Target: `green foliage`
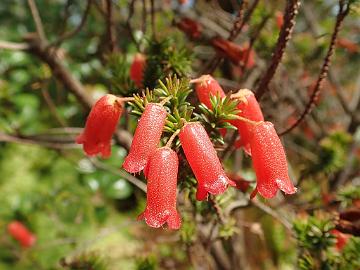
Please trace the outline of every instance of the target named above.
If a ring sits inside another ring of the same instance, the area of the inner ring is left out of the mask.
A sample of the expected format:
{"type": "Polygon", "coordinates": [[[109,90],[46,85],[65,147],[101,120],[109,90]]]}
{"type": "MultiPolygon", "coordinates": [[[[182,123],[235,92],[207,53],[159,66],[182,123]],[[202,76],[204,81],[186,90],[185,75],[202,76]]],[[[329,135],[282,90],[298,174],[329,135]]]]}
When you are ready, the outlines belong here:
{"type": "Polygon", "coordinates": [[[196,113],[198,120],[202,122],[213,140],[222,144],[224,144],[223,138],[220,133],[218,129],[237,129],[226,120],[233,120],[238,119],[236,115],[240,112],[237,108],[238,102],[230,98],[230,94],[225,97],[221,98],[219,95],[210,97],[212,108],[208,108],[206,105],[201,103],[199,106],[200,113],[196,113]]]}
{"type": "Polygon", "coordinates": [[[158,269],[157,266],[157,261],[155,257],[153,256],[149,256],[142,258],[138,259],[138,260],[136,264],[136,270],[154,270],[158,269]]]}
{"type": "Polygon", "coordinates": [[[168,37],[162,40],[158,40],[154,39],[149,40],[148,45],[146,51],[146,65],[144,74],[143,85],[153,90],[157,85],[158,80],[164,80],[166,76],[171,76],[176,75],[180,78],[188,75],[191,70],[191,56],[189,52],[184,48],[177,48],[173,39],[168,37]]]}
{"type": "Polygon", "coordinates": [[[355,200],[359,200],[360,198],[360,187],[357,185],[348,185],[343,187],[338,191],[337,196],[337,198],[341,201],[342,207],[345,208],[350,206],[353,205],[353,201],[355,200]]]}
{"type": "Polygon", "coordinates": [[[82,270],[86,269],[97,270],[107,270],[107,264],[104,259],[103,257],[98,254],[94,253],[85,253],[77,256],[73,258],[68,262],[66,259],[61,259],[60,264],[65,268],[63,269],[76,270],[82,270]]]}
{"type": "Polygon", "coordinates": [[[352,138],[349,134],[341,131],[337,131],[332,133],[328,136],[322,139],[319,144],[320,147],[317,158],[317,162],[311,167],[309,169],[310,173],[315,173],[324,172],[328,174],[333,173],[339,170],[344,167],[347,155],[352,138]]]}
{"type": "Polygon", "coordinates": [[[113,89],[113,93],[117,94],[128,95],[136,93],[138,91],[133,82],[130,78],[129,72],[130,68],[130,64],[124,55],[119,53],[115,53],[108,56],[107,61],[108,72],[107,76],[111,82],[111,86],[113,89]]]}
{"type": "Polygon", "coordinates": [[[330,232],[334,227],[333,220],[329,217],[325,216],[321,216],[321,214],[317,214],[316,216],[311,216],[304,220],[300,219],[294,222],[294,229],[298,241],[298,245],[303,248],[312,252],[318,252],[326,249],[330,247],[334,244],[334,236],[330,232]]]}

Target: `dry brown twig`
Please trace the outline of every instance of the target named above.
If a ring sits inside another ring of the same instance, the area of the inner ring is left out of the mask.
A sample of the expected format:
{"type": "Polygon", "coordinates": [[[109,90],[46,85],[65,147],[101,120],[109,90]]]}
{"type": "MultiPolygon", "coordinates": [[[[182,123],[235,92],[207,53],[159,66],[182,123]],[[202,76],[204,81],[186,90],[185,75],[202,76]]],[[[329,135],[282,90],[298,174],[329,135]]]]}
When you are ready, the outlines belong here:
{"type": "Polygon", "coordinates": [[[317,80],[314,88],[310,97],[310,99],[301,115],[299,117],[296,122],[289,127],[285,130],[279,133],[280,136],[287,134],[300,124],[305,118],[309,114],[310,114],[320,93],[322,85],[324,81],[328,74],[329,69],[331,62],[331,58],[335,49],[337,37],[341,27],[343,21],[350,10],[350,4],[345,4],[346,0],[339,0],[339,11],[336,20],[333,33],[331,37],[331,41],[326,55],[323,63],[317,80]]]}
{"type": "Polygon", "coordinates": [[[287,0],[287,2],[284,13],[284,23],[280,31],[277,43],[270,63],[256,90],[256,97],[259,101],[263,95],[268,89],[268,85],[274,76],[276,72],[278,66],[281,61],[287,45],[293,31],[295,24],[295,20],[297,13],[298,15],[298,10],[300,6],[300,0],[287,0]]]}

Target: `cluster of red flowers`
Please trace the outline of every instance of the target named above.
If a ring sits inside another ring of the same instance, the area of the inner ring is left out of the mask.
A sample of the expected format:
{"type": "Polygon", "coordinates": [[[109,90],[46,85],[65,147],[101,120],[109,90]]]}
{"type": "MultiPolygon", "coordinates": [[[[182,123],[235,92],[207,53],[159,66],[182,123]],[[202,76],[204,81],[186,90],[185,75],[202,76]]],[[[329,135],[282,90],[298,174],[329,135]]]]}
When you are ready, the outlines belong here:
{"type": "MultiPolygon", "coordinates": [[[[160,103],[148,103],[138,123],[129,152],[123,163],[123,168],[130,173],[138,173],[143,171],[147,181],[147,203],[145,211],[139,216],[151,227],[159,227],[167,223],[169,228],[178,229],[182,223],[176,208],[176,204],[178,165],[178,154],[170,148],[173,139],[179,134],[180,142],[186,158],[198,182],[196,196],[197,200],[206,200],[209,194],[215,195],[222,194],[227,189],[228,185],[236,186],[235,182],[229,179],[223,168],[212,143],[204,127],[198,122],[185,122],[180,130],[174,133],[165,146],[158,148],[167,117],[167,111],[163,106],[171,97],[165,99],[160,103]]],[[[239,120],[228,121],[237,127],[241,138],[237,144],[243,147],[248,154],[252,155],[253,164],[257,177],[257,186],[252,196],[258,191],[263,197],[270,198],[274,196],[279,188],[289,195],[296,191],[289,178],[285,152],[273,126],[270,122],[265,122],[260,107],[253,94],[250,90],[241,90],[231,97],[238,100],[239,120]]],[[[84,151],[89,155],[101,154],[104,158],[110,155],[110,142],[120,116],[123,110],[123,102],[128,99],[108,94],[97,101],[89,114],[84,131],[78,138],[77,142],[83,144],[84,151]]],[[[213,95],[226,96],[218,82],[208,74],[194,80],[196,92],[201,102],[210,107],[210,97],[213,95]]]]}
{"type": "MultiPolygon", "coordinates": [[[[264,198],[270,198],[274,197],[279,189],[283,191],[287,194],[294,194],[296,190],[291,181],[288,174],[288,169],[285,151],[272,123],[265,121],[260,107],[253,93],[247,89],[241,89],[231,97],[238,100],[237,108],[240,112],[238,113],[239,119],[228,121],[237,128],[241,138],[236,143],[236,147],[243,147],[246,153],[252,156],[253,164],[257,179],[257,186],[252,194],[252,198],[258,191],[264,198]],[[249,122],[243,120],[245,119],[250,120],[249,122]]],[[[196,83],[195,90],[200,101],[211,109],[210,97],[213,95],[218,95],[221,97],[225,97],[224,91],[215,79],[209,75],[204,75],[199,78],[192,81],[196,83]]]]}

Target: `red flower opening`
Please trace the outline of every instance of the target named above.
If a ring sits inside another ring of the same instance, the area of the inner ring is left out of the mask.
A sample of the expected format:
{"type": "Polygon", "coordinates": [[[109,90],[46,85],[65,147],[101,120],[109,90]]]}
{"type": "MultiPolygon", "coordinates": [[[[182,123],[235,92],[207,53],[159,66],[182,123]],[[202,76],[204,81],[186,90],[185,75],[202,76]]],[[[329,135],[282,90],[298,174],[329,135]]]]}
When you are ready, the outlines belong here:
{"type": "Polygon", "coordinates": [[[115,131],[119,118],[123,110],[123,106],[120,98],[110,94],[107,94],[98,100],[93,107],[87,119],[85,127],[83,131],[76,139],[76,143],[83,144],[83,148],[86,154],[90,156],[101,154],[103,158],[109,157],[111,154],[111,140],[112,136],[115,131]]]}
{"type": "Polygon", "coordinates": [[[162,105],[154,103],[150,103],[146,105],[145,110],[142,115],[138,123],[133,139],[128,156],[125,159],[123,166],[125,170],[131,173],[135,173],[139,172],[144,169],[152,152],[158,147],[165,123],[166,118],[167,114],[166,109],[162,105]]]}
{"type": "Polygon", "coordinates": [[[296,189],[293,185],[289,177],[286,155],[280,140],[271,122],[263,122],[254,126],[250,143],[251,143],[251,148],[253,164],[257,179],[257,186],[252,195],[253,198],[258,191],[263,197],[268,198],[274,197],[279,189],[288,194],[292,194],[296,192],[296,189]]]}
{"type": "Polygon", "coordinates": [[[197,196],[197,200],[203,200],[207,198],[208,193],[216,195],[224,192],[229,184],[235,187],[235,183],[228,178],[223,168],[211,141],[203,126],[200,123],[194,122],[192,123],[186,123],[179,133],[180,141],[186,157],[198,182],[197,196]]]}
{"type": "Polygon", "coordinates": [[[147,203],[145,211],[137,219],[145,219],[145,222],[150,226],[156,228],[160,227],[167,223],[170,229],[179,229],[181,225],[181,219],[176,209],[176,205],[178,164],[178,158],[176,152],[168,147],[162,147],[152,152],[147,165],[147,203]]]}
{"type": "Polygon", "coordinates": [[[14,222],[9,223],[7,228],[9,233],[15,240],[19,242],[22,247],[26,248],[30,247],[34,245],[36,241],[36,239],[35,235],[30,232],[21,222],[17,221],[12,221],[14,222]]]}

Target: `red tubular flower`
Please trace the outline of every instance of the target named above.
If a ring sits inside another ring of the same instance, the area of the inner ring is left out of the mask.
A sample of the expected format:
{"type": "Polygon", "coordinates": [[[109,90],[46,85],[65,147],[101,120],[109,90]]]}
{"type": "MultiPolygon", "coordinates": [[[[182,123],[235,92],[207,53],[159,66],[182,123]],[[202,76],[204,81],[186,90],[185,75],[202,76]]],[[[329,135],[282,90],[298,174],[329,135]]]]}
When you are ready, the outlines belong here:
{"type": "Polygon", "coordinates": [[[207,198],[208,193],[216,195],[224,192],[229,184],[235,187],[235,183],[228,178],[223,168],[211,141],[210,140],[203,126],[199,123],[195,122],[196,123],[186,123],[179,133],[180,141],[186,157],[198,182],[197,196],[197,200],[203,200],[207,198]]]}
{"type": "Polygon", "coordinates": [[[293,185],[289,177],[286,156],[284,149],[272,123],[270,122],[263,122],[255,126],[252,133],[251,146],[253,165],[257,179],[257,186],[252,195],[253,198],[258,191],[264,198],[270,198],[274,197],[279,189],[288,194],[292,194],[296,192],[296,189],[293,185]]]}
{"type": "Polygon", "coordinates": [[[147,203],[145,211],[137,219],[145,219],[145,221],[149,226],[157,228],[162,226],[167,222],[169,229],[179,229],[181,225],[181,219],[176,209],[176,197],[177,193],[176,188],[177,184],[178,164],[178,158],[176,152],[168,147],[163,147],[155,150],[150,157],[147,166],[147,203]]]}
{"type": "Polygon", "coordinates": [[[336,238],[336,243],[335,245],[338,251],[341,251],[346,245],[351,235],[345,234],[335,229],[333,229],[332,231],[331,229],[331,234],[333,234],[336,238]]]}
{"type": "Polygon", "coordinates": [[[211,102],[210,101],[210,97],[213,96],[219,95],[221,97],[225,97],[225,94],[223,90],[217,81],[210,75],[202,75],[202,76],[191,81],[195,83],[195,88],[197,96],[201,103],[205,104],[208,108],[212,108],[211,102]]]}
{"type": "Polygon", "coordinates": [[[281,11],[277,11],[275,14],[276,22],[276,26],[277,24],[278,29],[281,29],[284,23],[284,17],[282,12],[281,11]]]}
{"type": "Polygon", "coordinates": [[[226,57],[232,62],[236,65],[242,64],[249,68],[253,67],[255,63],[255,53],[251,48],[250,50],[249,45],[243,46],[241,46],[237,44],[222,38],[218,37],[211,39],[211,43],[214,48],[225,57],[226,57]]]}
{"type": "Polygon", "coordinates": [[[180,21],[175,25],[181,30],[188,36],[192,39],[197,39],[201,36],[202,30],[202,26],[196,21],[186,17],[184,17],[180,19],[180,21]]]}
{"type": "MultiPolygon", "coordinates": [[[[238,115],[249,120],[258,122],[261,121],[265,121],[260,107],[252,91],[245,89],[242,89],[232,96],[240,101],[239,102],[237,108],[241,112],[238,115]]],[[[254,125],[245,122],[241,120],[232,120],[228,122],[235,126],[236,126],[240,135],[240,140],[236,142],[235,147],[243,147],[247,154],[251,155],[250,141],[252,130],[254,127],[254,125]]]]}
{"type": "Polygon", "coordinates": [[[111,140],[112,136],[115,131],[119,118],[123,110],[123,106],[120,98],[110,94],[107,94],[98,100],[93,107],[87,119],[85,127],[82,133],[76,139],[76,143],[83,144],[83,149],[87,155],[92,156],[100,153],[104,158],[111,156],[111,140]]]}
{"type": "Polygon", "coordinates": [[[35,244],[36,240],[36,238],[21,222],[17,221],[11,221],[13,222],[9,223],[7,228],[9,233],[15,240],[19,242],[21,246],[25,248],[30,247],[35,244]]]}
{"type": "Polygon", "coordinates": [[[143,86],[142,82],[143,80],[144,70],[146,63],[146,59],[144,55],[139,53],[138,52],[135,56],[130,68],[130,77],[137,87],[141,88],[143,86]]]}
{"type": "Polygon", "coordinates": [[[166,109],[162,105],[154,103],[148,103],[138,123],[130,149],[129,153],[124,162],[123,167],[127,172],[134,173],[139,172],[144,169],[151,154],[157,147],[160,141],[161,136],[163,131],[167,114],[166,109]]]}

